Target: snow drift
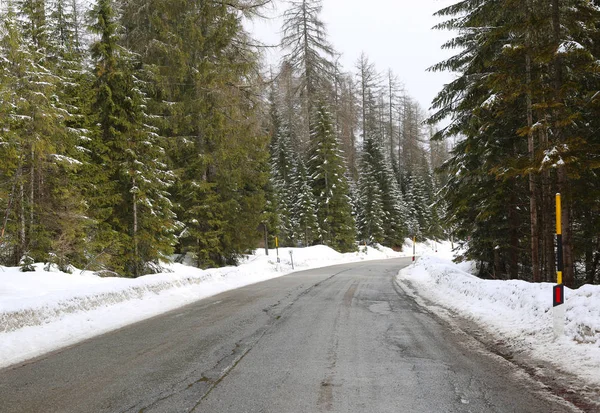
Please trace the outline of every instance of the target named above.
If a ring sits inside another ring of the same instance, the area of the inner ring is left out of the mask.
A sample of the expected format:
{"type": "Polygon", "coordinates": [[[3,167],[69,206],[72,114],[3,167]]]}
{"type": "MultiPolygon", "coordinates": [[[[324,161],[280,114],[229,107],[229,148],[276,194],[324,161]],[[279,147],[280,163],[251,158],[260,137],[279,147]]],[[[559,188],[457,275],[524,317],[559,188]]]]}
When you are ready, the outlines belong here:
{"type": "Polygon", "coordinates": [[[555,340],[552,319],[552,283],[536,284],[520,281],[482,280],[470,274],[468,264],[457,265],[448,259],[434,256],[426,256],[419,259],[417,263],[401,271],[397,278],[398,283],[415,297],[422,297],[434,303],[430,308],[446,318],[452,318],[447,309],[473,320],[513,348],[515,352],[522,352],[556,366],[563,370],[581,377],[594,384],[600,384],[600,286],[587,285],[575,290],[565,289],[566,322],[565,337],[555,340]],[[444,308],[436,308],[437,303],[444,308]]]}
{"type": "Polygon", "coordinates": [[[167,265],[168,272],[133,279],[115,278],[102,278],[90,272],[75,271],[72,275],[53,270],[45,272],[43,264],[35,264],[36,272],[20,272],[18,268],[0,268],[0,367],[10,365],[153,316],[219,293],[288,274],[293,271],[291,265],[292,257],[296,271],[348,262],[398,257],[403,255],[383,247],[366,249],[362,246],[360,252],[341,254],[328,247],[317,246],[303,249],[279,248],[280,263],[276,262],[276,251],[271,249],[267,257],[264,250],[259,250],[253,255],[248,256],[240,266],[205,270],[179,264],[167,265]]]}

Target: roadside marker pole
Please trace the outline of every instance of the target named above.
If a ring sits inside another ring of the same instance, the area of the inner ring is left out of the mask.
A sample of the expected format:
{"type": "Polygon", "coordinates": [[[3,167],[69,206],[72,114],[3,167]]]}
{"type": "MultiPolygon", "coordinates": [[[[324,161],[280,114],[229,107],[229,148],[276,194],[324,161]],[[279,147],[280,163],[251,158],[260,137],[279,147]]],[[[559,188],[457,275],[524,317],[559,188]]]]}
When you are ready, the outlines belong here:
{"type": "Polygon", "coordinates": [[[278,238],[276,235],[275,240],[276,249],[277,259],[277,263],[280,263],[279,253],[278,250],[278,238]]]}
{"type": "Polygon", "coordinates": [[[560,193],[556,195],[556,228],[557,250],[557,284],[553,289],[553,310],[554,332],[555,339],[564,336],[565,316],[563,272],[563,261],[562,238],[562,218],[561,195],[560,193]]]}
{"type": "Polygon", "coordinates": [[[413,239],[413,254],[412,261],[414,262],[416,258],[415,255],[416,257],[416,236],[414,236],[413,239]]]}

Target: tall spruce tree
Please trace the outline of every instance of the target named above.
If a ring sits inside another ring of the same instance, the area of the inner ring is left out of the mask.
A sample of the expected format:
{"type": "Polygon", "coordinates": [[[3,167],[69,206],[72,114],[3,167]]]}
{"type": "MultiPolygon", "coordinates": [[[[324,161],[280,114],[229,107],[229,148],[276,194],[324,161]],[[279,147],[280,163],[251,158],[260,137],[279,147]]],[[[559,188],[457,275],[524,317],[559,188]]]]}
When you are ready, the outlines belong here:
{"type": "Polygon", "coordinates": [[[287,53],[283,58],[299,76],[299,83],[296,93],[300,97],[305,121],[305,130],[298,136],[301,142],[300,147],[305,150],[308,141],[308,134],[312,131],[314,123],[311,117],[314,113],[318,100],[328,99],[330,95],[327,91],[331,89],[334,80],[333,48],[327,39],[325,26],[320,17],[322,9],[322,0],[292,0],[290,4],[290,8],[284,12],[283,34],[282,45],[287,53]]]}
{"type": "Polygon", "coordinates": [[[99,0],[90,13],[94,21],[90,29],[100,37],[92,46],[92,55],[95,64],[94,103],[98,126],[90,143],[92,158],[91,168],[95,177],[93,197],[97,223],[93,241],[104,256],[100,260],[108,270],[134,277],[156,271],[171,252],[174,238],[175,217],[166,191],[171,178],[163,161],[164,153],[159,144],[159,138],[144,112],[145,102],[141,82],[133,75],[134,61],[131,54],[119,44],[120,34],[120,24],[111,0],[99,0]]]}
{"type": "MultiPolygon", "coordinates": [[[[379,201],[374,198],[373,202],[377,202],[381,202],[381,207],[384,214],[385,222],[383,243],[388,246],[393,247],[401,247],[407,232],[406,222],[407,218],[406,208],[401,191],[398,185],[388,159],[385,156],[383,147],[380,141],[370,136],[365,142],[363,149],[363,155],[361,163],[361,174],[373,175],[381,198],[379,201]]],[[[373,209],[374,207],[361,201],[362,208],[366,208],[373,209]]]]}
{"type": "Polygon", "coordinates": [[[257,87],[260,81],[257,68],[258,55],[252,48],[242,24],[242,12],[259,9],[244,2],[223,3],[215,2],[182,3],[174,1],[132,1],[126,5],[124,13],[127,23],[127,36],[125,40],[152,72],[154,88],[149,105],[151,113],[162,118],[160,134],[169,138],[168,154],[177,179],[171,190],[178,215],[185,227],[179,239],[178,252],[194,254],[198,266],[235,264],[241,255],[254,246],[260,235],[257,231],[265,204],[265,188],[268,178],[268,133],[262,129],[257,87]]]}
{"type": "MultiPolygon", "coordinates": [[[[363,146],[362,150],[361,165],[359,173],[374,174],[381,198],[381,206],[385,215],[385,224],[383,243],[391,247],[401,247],[406,233],[405,222],[406,218],[405,207],[402,196],[392,169],[392,158],[384,146],[386,125],[380,121],[383,117],[385,108],[380,103],[378,98],[379,92],[378,75],[373,64],[369,62],[367,56],[363,53],[357,64],[357,72],[360,94],[363,146]]],[[[360,208],[366,211],[371,210],[375,207],[364,202],[369,198],[361,197],[360,208]]],[[[359,212],[359,216],[366,214],[359,212]]],[[[364,177],[363,182],[369,177],[364,177]]]]}
{"type": "Polygon", "coordinates": [[[295,225],[294,229],[295,239],[299,241],[303,246],[308,246],[312,245],[320,239],[320,233],[319,222],[317,214],[317,202],[311,186],[312,183],[306,166],[303,160],[299,159],[295,167],[292,187],[295,193],[292,211],[292,221],[295,225]]]}
{"type": "Polygon", "coordinates": [[[346,170],[342,153],[339,147],[339,143],[334,133],[332,118],[324,102],[319,102],[315,114],[315,124],[311,136],[311,144],[309,152],[308,167],[313,184],[313,190],[317,203],[317,210],[321,231],[321,238],[323,243],[339,251],[344,252],[355,250],[355,224],[352,213],[348,184],[345,174],[346,170]]]}
{"type": "MultiPolygon", "coordinates": [[[[580,145],[586,146],[589,129],[583,120],[596,83],[593,73],[594,51],[592,35],[598,11],[593,9],[589,2],[570,0],[563,2],[553,2],[549,8],[545,2],[529,1],[516,4],[509,2],[463,2],[439,11],[440,16],[455,16],[439,27],[458,29],[460,34],[446,46],[463,48],[461,53],[433,68],[454,70],[462,75],[445,87],[433,103],[439,111],[430,119],[435,122],[448,115],[453,116],[453,122],[437,136],[464,135],[469,144],[456,147],[466,151],[473,151],[475,142],[482,148],[479,174],[492,174],[498,183],[486,191],[496,191],[487,201],[476,204],[481,216],[487,216],[487,220],[481,223],[482,234],[486,240],[472,242],[470,246],[487,245],[484,262],[496,271],[503,261],[509,262],[511,276],[516,277],[521,259],[528,264],[534,282],[552,278],[554,255],[551,229],[554,225],[552,209],[554,191],[561,191],[565,197],[563,222],[565,269],[565,284],[574,285],[574,261],[578,254],[572,242],[573,221],[572,208],[573,190],[581,173],[595,167],[589,156],[578,152],[580,145]],[[519,216],[521,212],[519,192],[501,192],[501,183],[513,181],[520,189],[523,175],[527,177],[530,224],[528,243],[530,254],[523,258],[517,254],[521,247],[519,216]],[[495,201],[500,192],[507,208],[500,209],[495,201]],[[492,226],[506,221],[507,230],[503,232],[492,226]]],[[[460,154],[456,153],[455,157],[458,167],[460,154]]]]}
{"type": "Polygon", "coordinates": [[[5,172],[13,184],[9,193],[2,233],[6,263],[15,264],[26,254],[30,260],[55,262],[64,270],[68,269],[72,261],[79,264],[82,260],[83,201],[77,187],[77,170],[80,163],[76,158],[68,132],[67,123],[71,117],[62,100],[61,89],[65,80],[58,69],[46,14],[45,2],[36,1],[22,1],[8,4],[5,13],[2,47],[3,78],[0,82],[3,96],[1,100],[5,105],[5,147],[8,151],[5,172]]]}
{"type": "Polygon", "coordinates": [[[294,221],[293,213],[295,193],[294,185],[294,172],[296,160],[293,153],[290,129],[285,118],[280,115],[276,100],[275,91],[271,92],[271,111],[272,133],[270,148],[271,164],[271,174],[272,184],[276,194],[277,208],[279,212],[279,221],[280,225],[278,233],[280,242],[282,246],[294,245],[296,241],[295,236],[295,230],[296,224],[294,221]]]}
{"type": "Polygon", "coordinates": [[[388,217],[383,208],[383,196],[379,186],[377,173],[374,169],[373,164],[369,159],[370,155],[366,152],[363,156],[358,186],[357,213],[357,226],[359,237],[361,241],[370,245],[375,244],[382,244],[385,240],[384,229],[388,221],[388,217]]]}
{"type": "Polygon", "coordinates": [[[3,180],[9,182],[8,186],[2,187],[2,194],[3,220],[0,236],[2,260],[5,265],[16,265],[20,259],[24,249],[24,231],[20,230],[19,210],[24,211],[24,203],[20,204],[24,199],[19,190],[24,184],[24,163],[25,143],[23,139],[25,125],[31,120],[25,113],[25,103],[20,97],[21,88],[24,84],[26,72],[31,61],[30,55],[24,45],[17,21],[16,13],[11,1],[2,15],[2,36],[0,46],[0,128],[3,132],[1,136],[0,154],[4,160],[0,166],[3,180]]]}

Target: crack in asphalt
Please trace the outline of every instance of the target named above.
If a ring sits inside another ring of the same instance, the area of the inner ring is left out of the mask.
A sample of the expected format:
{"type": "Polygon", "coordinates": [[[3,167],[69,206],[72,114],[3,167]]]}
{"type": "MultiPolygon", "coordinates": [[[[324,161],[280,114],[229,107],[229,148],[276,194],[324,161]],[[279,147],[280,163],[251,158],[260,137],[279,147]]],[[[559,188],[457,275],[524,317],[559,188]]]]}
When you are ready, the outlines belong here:
{"type": "MultiPolygon", "coordinates": [[[[294,294],[290,292],[285,298],[262,310],[270,316],[270,320],[262,327],[258,329],[252,334],[238,341],[229,355],[223,357],[217,361],[213,367],[200,373],[201,378],[190,383],[186,387],[181,389],[177,389],[182,383],[189,382],[189,377],[174,384],[168,392],[168,393],[143,407],[136,412],[141,413],[146,413],[160,403],[173,397],[189,389],[195,385],[201,383],[206,383],[208,387],[197,402],[187,413],[193,413],[200,405],[211,393],[240,363],[244,358],[276,324],[286,312],[288,312],[297,301],[317,288],[340,274],[353,270],[355,268],[349,268],[338,272],[310,286],[302,291],[288,304],[277,315],[272,312],[284,301],[294,294]],[[224,367],[222,366],[225,361],[231,361],[224,367]],[[244,349],[242,351],[242,344],[247,343],[244,349]],[[212,375],[218,376],[211,379],[212,375]]],[[[122,411],[122,413],[130,412],[137,406],[132,406],[122,411]]]]}
{"type": "MultiPolygon", "coordinates": [[[[301,298],[308,294],[321,285],[329,281],[335,277],[345,272],[352,270],[351,268],[337,272],[324,280],[315,284],[303,291],[290,303],[282,310],[280,315],[274,318],[271,316],[271,322],[266,325],[264,330],[258,339],[253,343],[249,347],[230,368],[226,370],[201,398],[195,406],[187,413],[193,413],[210,394],[237,366],[243,359],[260,341],[269,330],[274,327],[284,313],[290,310],[293,305],[301,298]]],[[[271,309],[282,303],[279,301],[277,305],[271,307],[271,309]]]]}

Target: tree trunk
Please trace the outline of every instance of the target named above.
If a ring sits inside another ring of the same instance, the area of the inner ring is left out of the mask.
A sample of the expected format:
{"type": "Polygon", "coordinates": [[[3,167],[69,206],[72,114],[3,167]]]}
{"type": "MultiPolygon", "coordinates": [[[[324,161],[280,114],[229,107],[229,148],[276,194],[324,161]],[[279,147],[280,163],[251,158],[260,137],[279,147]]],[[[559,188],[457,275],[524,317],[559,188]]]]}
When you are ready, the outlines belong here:
{"type": "Polygon", "coordinates": [[[544,262],[545,260],[543,279],[548,282],[554,281],[556,274],[556,262],[555,239],[555,231],[556,229],[554,217],[555,213],[555,197],[552,189],[550,171],[544,171],[542,176],[543,184],[543,219],[544,225],[543,234],[544,262]]]}
{"type": "MultiPolygon", "coordinates": [[[[555,239],[555,232],[556,228],[555,221],[555,193],[552,186],[551,170],[544,170],[542,174],[542,198],[543,206],[542,205],[543,234],[544,267],[543,281],[552,282],[556,279],[556,262],[555,239]]],[[[544,150],[549,149],[549,140],[545,129],[541,134],[542,146],[544,150]]]]}
{"type": "Polygon", "coordinates": [[[598,269],[600,262],[600,237],[595,240],[596,251],[592,253],[593,257],[589,270],[587,274],[587,282],[590,284],[595,284],[600,283],[600,281],[597,276],[598,269]]]}
{"type": "Polygon", "coordinates": [[[81,27],[78,3],[77,0],[72,0],[71,4],[72,6],[72,13],[74,36],[73,40],[76,52],[79,52],[81,43],[80,36],[81,27]]]}
{"type": "Polygon", "coordinates": [[[532,170],[529,174],[530,219],[531,239],[531,257],[533,282],[541,282],[540,270],[539,249],[539,238],[538,205],[537,207],[538,191],[534,171],[535,161],[535,145],[533,129],[532,89],[531,60],[530,51],[528,48],[526,56],[526,71],[527,93],[526,99],[527,109],[528,141],[528,149],[532,170]]]}
{"type": "Polygon", "coordinates": [[[21,167],[19,166],[13,182],[6,209],[5,212],[2,228],[0,234],[0,245],[3,241],[10,213],[14,200],[16,193],[16,186],[20,178],[21,167]]]}
{"type": "MultiPolygon", "coordinates": [[[[138,231],[138,221],[137,198],[137,190],[133,190],[133,230],[134,256],[134,276],[136,277],[140,276],[139,266],[140,262],[138,243],[137,235],[138,231]]],[[[136,183],[135,178],[131,181],[134,188],[136,187],[136,183]]]]}
{"type": "Polygon", "coordinates": [[[592,284],[593,282],[595,272],[594,263],[594,253],[595,241],[594,237],[589,228],[593,227],[589,224],[592,220],[591,214],[588,210],[584,213],[583,222],[584,222],[583,235],[586,243],[584,248],[585,252],[585,273],[586,283],[592,284]]]}
{"type": "Polygon", "coordinates": [[[570,288],[574,288],[575,281],[574,274],[573,245],[573,238],[571,224],[571,197],[568,190],[569,186],[566,167],[562,164],[558,169],[558,187],[563,199],[562,206],[562,227],[563,261],[563,283],[570,288]]]}
{"type": "Polygon", "coordinates": [[[31,151],[31,166],[30,189],[30,203],[29,207],[30,211],[29,222],[29,237],[32,238],[32,233],[34,226],[34,208],[35,186],[35,156],[34,151],[32,146],[31,151]]]}
{"type": "Polygon", "coordinates": [[[518,279],[519,271],[518,263],[519,253],[519,221],[517,199],[515,192],[512,190],[508,214],[510,243],[509,260],[509,279],[518,279]]]}
{"type": "Polygon", "coordinates": [[[389,135],[390,145],[390,160],[393,159],[394,153],[394,149],[393,128],[394,124],[393,119],[393,78],[391,70],[388,75],[389,75],[389,129],[390,137],[389,135]]]}
{"type": "Polygon", "coordinates": [[[25,215],[26,217],[25,206],[25,196],[24,185],[22,181],[19,184],[20,211],[20,232],[19,249],[16,259],[19,260],[25,251],[26,247],[26,222],[25,215]]]}
{"type": "MultiPolygon", "coordinates": [[[[565,285],[570,288],[574,287],[573,240],[571,225],[571,209],[572,199],[569,193],[569,180],[566,166],[563,162],[558,168],[557,172],[558,178],[558,191],[563,195],[562,226],[563,252],[563,280],[565,285]]],[[[564,143],[565,137],[561,125],[562,99],[562,90],[563,82],[562,77],[563,65],[562,58],[560,53],[555,53],[554,60],[554,76],[555,108],[553,112],[554,134],[557,144],[564,143]]],[[[552,0],[552,22],[554,50],[557,51],[561,42],[561,25],[560,0],[552,0]]]]}
{"type": "Polygon", "coordinates": [[[493,256],[494,256],[493,279],[504,279],[501,268],[501,263],[500,252],[499,248],[495,247],[494,250],[493,256]]]}

